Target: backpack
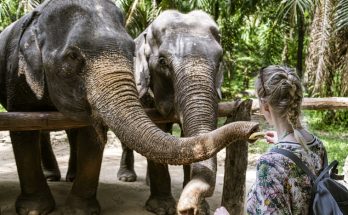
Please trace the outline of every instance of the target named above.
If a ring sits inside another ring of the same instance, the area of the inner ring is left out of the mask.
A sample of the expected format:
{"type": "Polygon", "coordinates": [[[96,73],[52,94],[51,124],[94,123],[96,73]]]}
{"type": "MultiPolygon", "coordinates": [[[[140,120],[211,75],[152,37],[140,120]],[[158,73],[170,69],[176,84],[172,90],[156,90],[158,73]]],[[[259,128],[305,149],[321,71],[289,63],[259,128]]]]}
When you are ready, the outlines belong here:
{"type": "Polygon", "coordinates": [[[328,164],[326,150],[324,156],[324,167],[319,176],[316,176],[295,154],[288,150],[277,148],[273,148],[271,151],[285,156],[292,160],[296,165],[304,171],[311,180],[312,188],[312,197],[309,212],[310,215],[348,215],[348,191],[346,187],[335,180],[337,177],[337,169],[338,161],[333,161],[329,166],[328,164]]]}

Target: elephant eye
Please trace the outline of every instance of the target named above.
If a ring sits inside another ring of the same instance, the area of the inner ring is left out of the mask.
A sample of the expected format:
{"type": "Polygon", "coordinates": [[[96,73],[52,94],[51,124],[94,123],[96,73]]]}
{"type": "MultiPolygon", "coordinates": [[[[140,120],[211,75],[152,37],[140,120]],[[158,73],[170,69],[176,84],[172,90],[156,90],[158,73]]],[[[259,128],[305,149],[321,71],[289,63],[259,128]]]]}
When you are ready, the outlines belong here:
{"type": "Polygon", "coordinates": [[[68,55],[69,58],[73,60],[77,60],[78,58],[78,54],[74,52],[70,52],[68,55]]]}
{"type": "Polygon", "coordinates": [[[165,58],[163,57],[159,57],[159,64],[164,67],[168,66],[167,65],[167,62],[165,58]]]}
{"type": "Polygon", "coordinates": [[[65,59],[67,59],[73,61],[82,61],[83,59],[83,57],[81,55],[79,50],[75,47],[72,47],[68,48],[64,55],[65,59]]]}

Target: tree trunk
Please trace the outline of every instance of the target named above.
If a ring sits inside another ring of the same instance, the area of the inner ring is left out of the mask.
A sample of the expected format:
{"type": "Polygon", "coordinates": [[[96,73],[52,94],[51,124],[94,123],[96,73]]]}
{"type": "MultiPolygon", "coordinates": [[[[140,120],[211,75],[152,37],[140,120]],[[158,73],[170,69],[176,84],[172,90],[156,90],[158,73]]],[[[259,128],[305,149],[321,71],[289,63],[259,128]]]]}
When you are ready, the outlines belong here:
{"type": "MultiPolygon", "coordinates": [[[[236,215],[240,215],[244,214],[245,185],[246,178],[246,174],[248,158],[248,143],[245,141],[237,141],[232,145],[228,146],[226,149],[225,170],[223,190],[222,201],[222,205],[228,210],[230,214],[236,215]]],[[[249,100],[242,101],[238,101],[224,124],[232,123],[231,122],[243,120],[244,121],[250,121],[251,115],[252,100],[249,100]]]]}
{"type": "Polygon", "coordinates": [[[304,39],[304,20],[304,16],[302,13],[300,16],[299,14],[298,25],[298,41],[297,58],[297,73],[302,80],[303,74],[303,57],[304,39]]]}
{"type": "Polygon", "coordinates": [[[217,23],[218,18],[219,20],[220,12],[219,10],[220,6],[219,1],[216,1],[214,5],[214,19],[217,23]]]}
{"type": "Polygon", "coordinates": [[[343,168],[344,180],[348,185],[348,155],[345,160],[345,163],[343,168]]]}

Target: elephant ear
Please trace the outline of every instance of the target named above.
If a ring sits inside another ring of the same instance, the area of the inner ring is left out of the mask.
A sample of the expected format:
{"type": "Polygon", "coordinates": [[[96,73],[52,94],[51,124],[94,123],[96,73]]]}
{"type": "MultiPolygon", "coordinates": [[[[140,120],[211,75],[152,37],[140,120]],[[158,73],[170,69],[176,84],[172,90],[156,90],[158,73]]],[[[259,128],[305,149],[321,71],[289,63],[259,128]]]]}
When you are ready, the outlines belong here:
{"type": "Polygon", "coordinates": [[[19,47],[18,55],[19,59],[19,70],[18,70],[21,75],[24,74],[26,81],[30,88],[38,99],[42,99],[44,92],[44,88],[45,84],[43,68],[41,51],[39,47],[36,25],[36,20],[39,15],[39,11],[33,11],[23,23],[20,37],[18,45],[19,47]]]}
{"type": "Polygon", "coordinates": [[[136,86],[139,93],[140,98],[144,96],[148,90],[149,89],[150,81],[150,75],[148,61],[150,53],[151,50],[147,40],[147,32],[145,31],[135,40],[136,46],[136,52],[135,56],[136,56],[134,61],[135,63],[135,76],[136,86]]]}
{"type": "Polygon", "coordinates": [[[220,62],[219,69],[217,73],[216,79],[215,81],[215,85],[218,96],[221,101],[222,97],[221,88],[224,78],[224,67],[223,62],[220,62]]]}

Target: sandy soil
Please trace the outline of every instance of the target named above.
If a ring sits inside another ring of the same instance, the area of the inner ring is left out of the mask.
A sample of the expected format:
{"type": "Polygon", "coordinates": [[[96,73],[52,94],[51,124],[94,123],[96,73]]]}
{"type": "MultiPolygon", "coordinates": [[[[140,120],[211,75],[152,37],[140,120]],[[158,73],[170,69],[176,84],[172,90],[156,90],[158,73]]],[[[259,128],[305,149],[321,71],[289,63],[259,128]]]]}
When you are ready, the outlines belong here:
{"type": "MultiPolygon", "coordinates": [[[[116,176],[122,151],[121,146],[117,138],[111,132],[108,134],[109,140],[105,149],[98,192],[98,198],[102,208],[102,214],[107,215],[127,214],[136,215],[142,215],[153,214],[146,211],[144,205],[149,195],[149,187],[145,184],[146,170],[146,159],[142,156],[138,154],[135,155],[135,167],[138,177],[137,181],[130,183],[118,181],[116,176]]],[[[0,132],[0,215],[10,215],[15,214],[14,204],[16,197],[20,191],[18,177],[10,139],[7,132],[0,132]]],[[[52,132],[51,135],[52,144],[59,163],[62,175],[65,179],[69,155],[69,150],[66,138],[65,132],[52,132]]],[[[216,189],[213,197],[207,199],[210,204],[212,214],[215,209],[220,206],[221,201],[223,177],[223,167],[225,152],[221,151],[218,155],[218,169],[216,189]]],[[[71,187],[72,183],[62,181],[60,182],[51,182],[49,185],[56,201],[57,209],[51,214],[60,214],[59,212],[62,207],[71,187]]],[[[170,166],[170,171],[172,179],[172,190],[174,197],[178,200],[181,190],[183,175],[182,166],[170,166]]],[[[255,178],[255,168],[250,166],[247,173],[247,191],[255,178]]],[[[254,155],[253,160],[258,159],[254,155]]]]}

